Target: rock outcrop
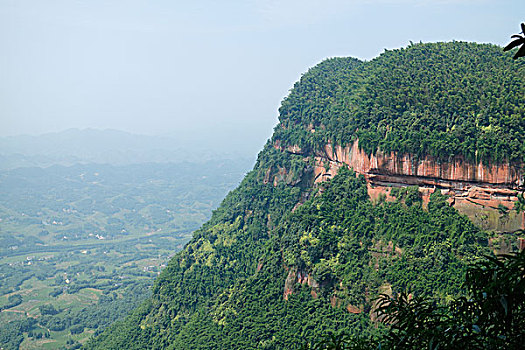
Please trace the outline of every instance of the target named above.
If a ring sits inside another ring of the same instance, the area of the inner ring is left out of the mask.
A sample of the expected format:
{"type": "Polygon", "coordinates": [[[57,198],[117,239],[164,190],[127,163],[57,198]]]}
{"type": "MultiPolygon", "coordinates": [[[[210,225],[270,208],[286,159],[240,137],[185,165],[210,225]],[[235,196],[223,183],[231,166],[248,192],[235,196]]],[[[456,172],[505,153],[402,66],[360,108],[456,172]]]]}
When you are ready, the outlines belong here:
{"type": "Polygon", "coordinates": [[[293,288],[296,283],[307,285],[311,288],[311,294],[313,298],[317,298],[320,287],[319,283],[313,278],[311,274],[302,269],[298,269],[297,267],[293,267],[288,270],[288,275],[285,281],[283,296],[283,300],[288,300],[288,296],[294,293],[294,289],[293,288]]]}
{"type": "MultiPolygon", "coordinates": [[[[418,186],[423,198],[424,204],[428,202],[430,194],[437,190],[450,197],[449,203],[472,220],[476,224],[484,229],[500,232],[510,232],[525,229],[524,213],[519,214],[512,210],[520,192],[525,191],[523,170],[520,164],[487,164],[470,162],[458,155],[445,162],[430,156],[419,158],[409,154],[384,153],[380,151],[370,155],[359,148],[358,139],[352,144],[345,147],[327,144],[322,151],[315,153],[315,166],[313,170],[314,180],[317,183],[333,177],[341,166],[346,165],[367,179],[369,196],[374,200],[384,195],[388,201],[390,189],[395,187],[418,186]]],[[[283,150],[287,152],[304,155],[300,147],[291,146],[283,150]]]]}

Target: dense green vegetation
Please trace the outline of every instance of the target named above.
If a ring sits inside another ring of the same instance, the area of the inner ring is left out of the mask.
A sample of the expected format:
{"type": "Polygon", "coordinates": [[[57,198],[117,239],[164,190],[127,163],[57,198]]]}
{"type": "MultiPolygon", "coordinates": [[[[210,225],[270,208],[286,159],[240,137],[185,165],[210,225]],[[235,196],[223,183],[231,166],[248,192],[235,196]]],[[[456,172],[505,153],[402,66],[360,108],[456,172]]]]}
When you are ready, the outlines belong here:
{"type": "Polygon", "coordinates": [[[498,46],[458,42],[447,43],[415,44],[405,49],[385,51],[381,56],[369,62],[362,62],[352,58],[335,58],[327,60],[309,70],[295,86],[280,108],[280,125],[275,129],[274,140],[280,140],[285,145],[298,145],[307,153],[319,149],[329,141],[344,146],[358,137],[360,146],[371,154],[379,150],[413,154],[419,156],[430,155],[444,159],[457,155],[461,155],[472,161],[485,161],[502,162],[507,160],[522,163],[525,158],[525,80],[525,61],[513,61],[511,53],[504,53],[498,46]]]}
{"type": "Polygon", "coordinates": [[[394,203],[373,204],[367,199],[365,183],[349,170],[343,171],[330,183],[323,186],[321,194],[315,195],[292,213],[276,216],[276,208],[299,197],[293,193],[298,188],[282,185],[275,187],[261,184],[256,192],[253,173],[246,178],[240,188],[230,194],[221,207],[215,214],[210,222],[197,232],[184,251],[177,255],[156,281],[152,298],[127,319],[102,334],[90,347],[97,348],[165,348],[182,349],[193,348],[197,349],[234,348],[295,348],[305,339],[315,339],[330,331],[350,330],[354,334],[375,333],[368,314],[371,298],[387,287],[399,292],[408,290],[417,295],[431,294],[444,300],[460,295],[462,278],[467,262],[488,251],[484,244],[486,236],[446,204],[442,196],[435,194],[426,212],[417,200],[407,205],[405,197],[394,203]],[[310,273],[320,286],[315,289],[295,282],[295,274],[301,270],[310,273]],[[293,271],[292,292],[284,302],[283,295],[288,272],[293,271]],[[390,242],[404,250],[401,257],[385,248],[390,242]],[[361,307],[363,312],[355,315],[344,309],[349,304],[361,307]],[[266,221],[261,227],[259,220],[266,217],[266,221]],[[238,213],[251,211],[243,217],[238,213]],[[264,191],[273,191],[271,197],[264,191]],[[312,289],[318,295],[312,298],[312,289]]]}
{"type": "Polygon", "coordinates": [[[415,297],[402,293],[393,296],[383,295],[378,299],[377,313],[381,315],[382,322],[390,325],[388,332],[378,337],[350,337],[346,335],[331,335],[322,340],[304,344],[303,349],[319,350],[328,349],[337,350],[414,349],[494,349],[522,349],[525,339],[523,329],[525,325],[525,285],[523,272],[525,268],[525,250],[516,254],[485,258],[468,267],[464,283],[467,290],[467,297],[457,298],[445,304],[430,297],[415,297]]]}
{"type": "Polygon", "coordinates": [[[189,240],[191,232],[205,221],[229,189],[239,181],[250,161],[219,160],[206,163],[156,164],[150,163],[125,166],[114,166],[95,164],[76,165],[71,167],[56,166],[48,168],[23,168],[0,172],[0,325],[0,347],[5,349],[64,348],[77,348],[91,336],[99,333],[113,322],[124,317],[150,295],[150,286],[171,257],[189,240]]]}
{"type": "Polygon", "coordinates": [[[274,135],[259,155],[254,170],[246,175],[239,187],[228,195],[209,221],[198,230],[183,251],[175,255],[156,280],[151,297],[123,321],[114,324],[87,345],[91,349],[293,349],[329,334],[345,334],[362,339],[379,339],[389,332],[375,321],[374,298],[380,294],[397,295],[404,292],[415,298],[431,298],[445,305],[469,292],[463,283],[468,264],[492,252],[487,243],[491,233],[481,231],[447,204],[446,199],[437,190],[424,206],[416,188],[392,188],[390,194],[396,200],[371,202],[368,197],[365,181],[343,167],[332,180],[317,186],[312,185],[312,155],[328,142],[344,145],[359,137],[361,147],[370,153],[378,150],[408,152],[421,156],[429,154],[444,159],[460,154],[471,160],[523,162],[524,156],[524,65],[513,60],[496,46],[453,42],[413,45],[403,50],[387,51],[375,60],[364,62],[349,58],[329,59],[306,73],[283,102],[274,135]],[[302,152],[288,153],[280,149],[297,144],[302,152]]]}
{"type": "Polygon", "coordinates": [[[459,216],[454,209],[447,205],[446,198],[437,192],[432,195],[427,210],[423,210],[417,189],[399,196],[397,202],[384,202],[374,206],[368,199],[364,179],[355,180],[355,174],[342,169],[322,195],[297,209],[279,230],[282,241],[282,250],[286,266],[296,266],[311,273],[314,279],[328,288],[323,290],[331,293],[335,289],[334,295],[345,304],[365,305],[368,297],[367,290],[378,290],[387,280],[393,290],[400,291],[409,290],[413,293],[438,296],[445,299],[457,294],[460,289],[465,262],[477,258],[482,251],[486,236],[470,223],[467,218],[459,216]]]}

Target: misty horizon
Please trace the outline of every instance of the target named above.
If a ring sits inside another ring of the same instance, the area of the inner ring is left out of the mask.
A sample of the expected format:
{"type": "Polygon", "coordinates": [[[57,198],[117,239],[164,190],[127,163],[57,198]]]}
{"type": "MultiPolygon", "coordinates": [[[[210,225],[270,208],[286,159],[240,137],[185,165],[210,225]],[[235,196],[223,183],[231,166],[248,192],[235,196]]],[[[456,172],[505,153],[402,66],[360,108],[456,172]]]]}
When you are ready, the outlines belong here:
{"type": "Polygon", "coordinates": [[[0,73],[0,136],[35,135],[77,128],[115,129],[137,134],[158,135],[180,132],[185,135],[207,128],[217,133],[229,133],[256,139],[260,145],[268,138],[277,122],[279,104],[293,86],[307,70],[328,57],[350,56],[370,60],[385,50],[408,46],[409,42],[472,41],[504,45],[522,20],[523,3],[515,0],[474,2],[464,0],[436,1],[399,0],[349,1],[258,1],[241,4],[233,1],[191,3],[116,1],[110,3],[61,0],[53,3],[8,1],[0,3],[0,42],[2,46],[0,73]]]}

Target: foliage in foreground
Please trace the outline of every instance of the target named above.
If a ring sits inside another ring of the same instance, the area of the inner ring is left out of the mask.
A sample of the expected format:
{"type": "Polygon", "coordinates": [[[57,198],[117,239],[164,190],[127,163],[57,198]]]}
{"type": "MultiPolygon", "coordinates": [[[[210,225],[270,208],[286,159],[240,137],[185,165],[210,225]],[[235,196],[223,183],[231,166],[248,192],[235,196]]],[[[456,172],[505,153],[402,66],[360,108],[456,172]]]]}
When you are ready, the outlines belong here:
{"type": "Polygon", "coordinates": [[[516,47],[519,47],[512,59],[516,59],[520,57],[525,57],[525,23],[521,23],[521,27],[522,31],[520,34],[512,35],[513,41],[507,45],[504,49],[504,51],[508,51],[516,47]]]}
{"type": "Polygon", "coordinates": [[[473,264],[467,271],[465,282],[469,297],[460,297],[445,305],[425,297],[412,297],[404,292],[394,297],[383,294],[379,300],[377,312],[382,322],[390,325],[388,333],[378,339],[362,339],[331,335],[313,345],[305,344],[303,349],[363,349],[431,349],[522,349],[525,341],[525,250],[515,255],[502,255],[497,258],[488,255],[485,260],[473,264]]]}

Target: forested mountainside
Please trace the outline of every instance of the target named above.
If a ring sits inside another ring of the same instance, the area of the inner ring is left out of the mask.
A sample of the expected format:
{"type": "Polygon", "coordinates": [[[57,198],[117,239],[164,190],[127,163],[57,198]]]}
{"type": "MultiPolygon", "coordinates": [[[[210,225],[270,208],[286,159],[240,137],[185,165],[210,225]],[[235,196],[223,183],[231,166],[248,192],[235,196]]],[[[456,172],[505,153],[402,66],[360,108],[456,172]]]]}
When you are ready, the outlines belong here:
{"type": "Polygon", "coordinates": [[[431,155],[444,159],[457,155],[462,155],[469,160],[480,160],[500,162],[511,161],[521,162],[525,155],[523,115],[525,110],[524,82],[525,63],[512,61],[511,56],[502,54],[500,48],[493,45],[455,42],[418,45],[414,45],[406,49],[386,51],[378,58],[369,62],[363,62],[350,58],[336,58],[327,60],[310,70],[295,86],[280,108],[280,128],[276,128],[274,139],[282,140],[286,145],[297,145],[307,152],[315,150],[327,143],[345,145],[358,138],[361,147],[369,153],[375,153],[378,149],[422,156],[431,155]]]}
{"type": "MultiPolygon", "coordinates": [[[[462,286],[466,265],[487,253],[515,250],[523,231],[501,233],[481,229],[450,205],[450,185],[460,187],[473,181],[461,179],[452,184],[435,179],[431,189],[407,185],[411,181],[383,184],[378,196],[370,176],[333,157],[320,157],[326,150],[355,144],[368,155],[394,153],[423,159],[430,156],[442,165],[454,157],[461,157],[465,164],[503,166],[512,168],[512,182],[483,183],[489,193],[507,191],[509,202],[516,201],[523,184],[525,113],[524,64],[513,60],[497,46],[454,42],[412,45],[402,50],[388,51],[368,63],[349,58],[329,59],[306,72],[282,104],[279,125],[259,156],[254,168],[213,214],[212,219],[196,232],[183,251],[174,257],[156,281],[151,298],[125,320],[111,327],[86,346],[95,349],[293,349],[329,333],[344,333],[365,336],[383,332],[374,315],[374,298],[380,293],[408,292],[415,296],[432,296],[445,302],[464,293],[462,286]],[[319,162],[324,162],[329,176],[319,177],[319,162]]],[[[407,178],[417,175],[402,167],[397,175],[407,178]]],[[[510,209],[503,204],[499,209],[501,216],[509,215],[510,209]]]]}

